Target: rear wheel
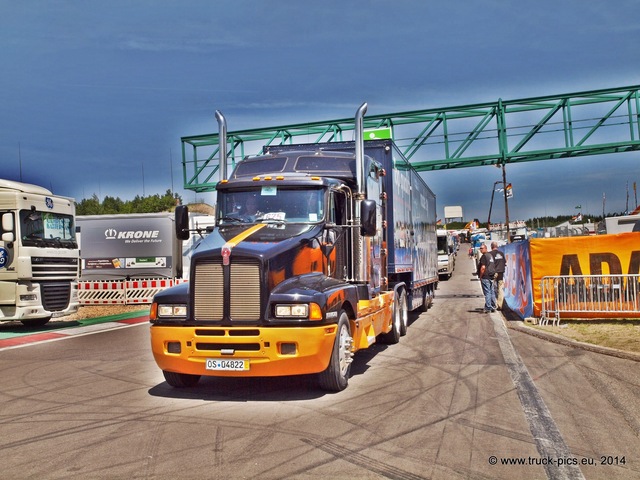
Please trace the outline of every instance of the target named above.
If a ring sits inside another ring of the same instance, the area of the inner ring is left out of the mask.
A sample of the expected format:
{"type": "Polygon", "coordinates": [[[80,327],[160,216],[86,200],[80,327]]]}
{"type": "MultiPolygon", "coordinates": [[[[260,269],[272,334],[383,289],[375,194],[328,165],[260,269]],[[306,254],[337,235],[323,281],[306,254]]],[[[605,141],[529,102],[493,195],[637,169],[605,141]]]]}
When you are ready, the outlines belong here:
{"type": "Polygon", "coordinates": [[[326,370],[320,373],[318,378],[320,386],[323,390],[334,392],[342,391],[347,387],[353,355],[351,349],[353,342],[350,332],[350,326],[348,317],[345,311],[341,311],[338,322],[336,335],[329,364],[326,370]]]}
{"type": "Polygon", "coordinates": [[[171,386],[175,388],[186,388],[195,386],[199,381],[201,376],[199,375],[185,374],[167,371],[163,370],[163,374],[167,383],[171,386]]]}
{"type": "Polygon", "coordinates": [[[432,303],[433,298],[428,286],[426,286],[425,285],[423,295],[423,299],[422,297],[423,302],[419,310],[421,313],[427,312],[432,303]]]}

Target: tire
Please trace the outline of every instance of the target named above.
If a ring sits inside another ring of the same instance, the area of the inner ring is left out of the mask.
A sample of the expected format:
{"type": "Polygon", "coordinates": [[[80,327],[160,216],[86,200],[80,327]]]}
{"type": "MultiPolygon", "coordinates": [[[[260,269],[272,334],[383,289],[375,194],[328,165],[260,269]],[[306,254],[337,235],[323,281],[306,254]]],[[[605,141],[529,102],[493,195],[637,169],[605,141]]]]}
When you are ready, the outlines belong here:
{"type": "Polygon", "coordinates": [[[408,311],[406,290],[402,289],[400,293],[398,301],[398,305],[400,308],[400,312],[399,314],[401,319],[400,326],[400,336],[404,336],[407,334],[408,324],[408,311]]]}
{"type": "Polygon", "coordinates": [[[428,286],[425,286],[424,289],[423,296],[422,300],[423,300],[422,304],[419,308],[419,312],[423,313],[427,312],[431,305],[432,299],[428,286]]]}
{"type": "Polygon", "coordinates": [[[392,315],[392,327],[389,332],[381,335],[381,340],[387,344],[397,344],[402,336],[403,323],[405,332],[406,334],[406,321],[407,317],[406,312],[406,296],[403,289],[401,289],[395,293],[392,315]],[[404,317],[402,314],[402,298],[404,298],[404,317]]]}
{"type": "Polygon", "coordinates": [[[51,318],[52,317],[44,317],[46,318],[31,319],[25,320],[21,320],[21,322],[24,326],[31,327],[39,327],[43,326],[48,323],[51,318]]]}
{"type": "Polygon", "coordinates": [[[351,349],[353,342],[350,331],[350,325],[346,312],[341,311],[339,317],[335,339],[330,360],[327,369],[319,374],[318,379],[320,387],[325,391],[336,392],[344,390],[347,386],[350,373],[352,358],[352,354],[351,349]]]}
{"type": "Polygon", "coordinates": [[[163,370],[163,374],[165,379],[169,385],[175,388],[187,388],[196,386],[200,379],[200,375],[185,374],[172,372],[163,370]]]}

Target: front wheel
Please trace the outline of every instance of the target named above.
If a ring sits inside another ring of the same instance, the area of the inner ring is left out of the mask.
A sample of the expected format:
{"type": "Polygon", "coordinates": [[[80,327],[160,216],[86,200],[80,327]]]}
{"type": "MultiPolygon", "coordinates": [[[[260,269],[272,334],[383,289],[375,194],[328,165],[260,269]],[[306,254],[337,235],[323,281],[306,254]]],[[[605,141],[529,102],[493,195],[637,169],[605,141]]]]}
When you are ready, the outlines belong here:
{"type": "Polygon", "coordinates": [[[402,336],[406,334],[407,328],[408,317],[407,317],[406,296],[404,289],[400,289],[395,295],[392,313],[391,326],[391,330],[387,333],[380,335],[383,342],[387,344],[397,344],[402,336]]]}
{"type": "Polygon", "coordinates": [[[323,390],[334,392],[342,391],[347,387],[352,359],[353,354],[351,350],[353,342],[350,332],[350,326],[348,317],[345,311],[341,311],[338,322],[336,335],[329,364],[326,370],[320,373],[318,378],[320,386],[323,390]]]}
{"type": "Polygon", "coordinates": [[[175,388],[186,388],[195,386],[199,381],[201,376],[199,375],[177,373],[163,370],[163,374],[165,379],[169,385],[175,388]]]}

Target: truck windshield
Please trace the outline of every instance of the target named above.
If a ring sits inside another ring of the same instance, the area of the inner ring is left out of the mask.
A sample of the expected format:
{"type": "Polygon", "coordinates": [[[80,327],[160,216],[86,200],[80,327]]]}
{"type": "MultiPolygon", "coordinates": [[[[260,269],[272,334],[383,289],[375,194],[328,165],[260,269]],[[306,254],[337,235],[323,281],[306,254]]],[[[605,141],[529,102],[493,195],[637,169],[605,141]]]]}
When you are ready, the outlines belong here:
{"type": "Polygon", "coordinates": [[[248,190],[228,192],[224,191],[218,191],[218,224],[225,224],[262,222],[285,223],[316,223],[323,220],[325,208],[324,203],[324,189],[294,189],[269,186],[248,190]]]}
{"type": "Polygon", "coordinates": [[[67,248],[77,248],[75,236],[75,227],[72,215],[68,215],[51,212],[44,212],[33,210],[20,210],[20,234],[23,246],[33,246],[67,248]]]}
{"type": "Polygon", "coordinates": [[[447,238],[443,236],[438,236],[437,238],[437,242],[438,254],[440,255],[444,255],[448,254],[448,251],[447,238]]]}

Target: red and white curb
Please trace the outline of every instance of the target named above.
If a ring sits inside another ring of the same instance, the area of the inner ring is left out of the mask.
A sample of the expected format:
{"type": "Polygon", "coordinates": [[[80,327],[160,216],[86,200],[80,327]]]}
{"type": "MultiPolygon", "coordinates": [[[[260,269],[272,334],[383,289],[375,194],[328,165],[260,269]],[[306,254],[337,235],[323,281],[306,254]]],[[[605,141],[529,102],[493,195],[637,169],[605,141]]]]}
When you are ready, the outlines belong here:
{"type": "Polygon", "coordinates": [[[70,327],[48,332],[43,332],[17,336],[12,338],[0,339],[0,351],[36,344],[66,339],[86,335],[103,332],[103,331],[127,328],[149,322],[148,315],[125,319],[115,321],[110,321],[77,327],[70,327]]]}

